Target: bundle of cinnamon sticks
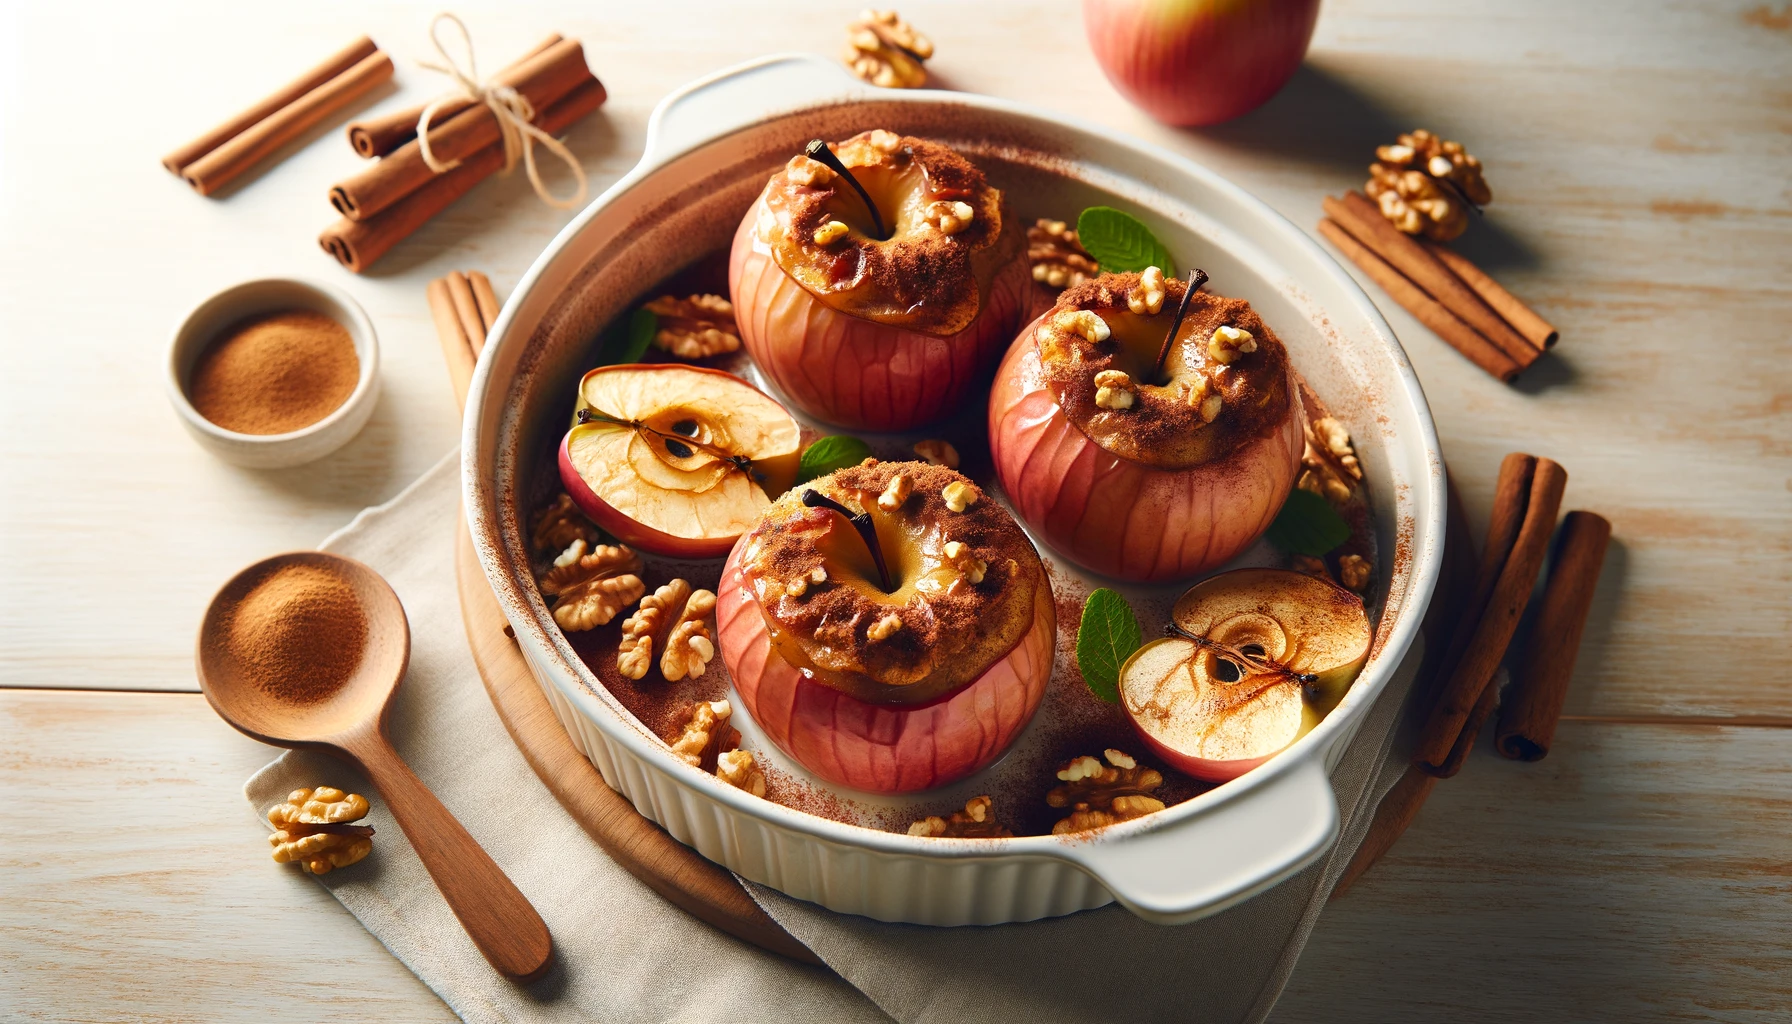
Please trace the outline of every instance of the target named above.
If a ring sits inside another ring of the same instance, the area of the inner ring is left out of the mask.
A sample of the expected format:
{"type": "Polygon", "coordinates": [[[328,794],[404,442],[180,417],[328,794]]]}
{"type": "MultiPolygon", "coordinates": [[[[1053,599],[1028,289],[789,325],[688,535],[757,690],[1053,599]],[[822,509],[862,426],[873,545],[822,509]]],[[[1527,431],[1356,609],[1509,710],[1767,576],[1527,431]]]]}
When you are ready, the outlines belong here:
{"type": "Polygon", "coordinates": [[[1511,382],[1557,342],[1558,332],[1548,322],[1459,253],[1442,244],[1406,235],[1389,222],[1373,200],[1354,190],[1342,198],[1326,197],[1322,203],[1326,217],[1319,222],[1319,231],[1411,314],[1484,370],[1502,381],[1511,382]]]}
{"type": "MultiPolygon", "coordinates": [[[[365,170],[332,186],[328,198],[342,218],[321,233],[318,243],[348,269],[361,274],[399,242],[506,164],[498,119],[487,105],[462,97],[438,104],[428,129],[431,152],[438,164],[452,165],[450,170],[437,174],[425,160],[415,131],[424,108],[420,106],[350,124],[349,143],[359,154],[377,161],[365,170]]],[[[581,43],[553,34],[492,78],[494,83],[515,89],[536,112],[532,123],[549,134],[559,134],[603,104],[606,90],[587,66],[581,43]]]]}
{"type": "Polygon", "coordinates": [[[393,62],[365,35],[260,102],[163,158],[164,167],[190,184],[201,195],[212,195],[332,114],[348,106],[393,76],[393,62]]]}
{"type": "MultiPolygon", "coordinates": [[[[1412,701],[1423,723],[1409,769],[1381,803],[1365,839],[1333,892],[1340,895],[1389,848],[1416,815],[1437,780],[1457,774],[1501,696],[1500,671],[1550,546],[1567,480],[1565,469],[1549,459],[1513,452],[1501,465],[1486,541],[1477,564],[1459,499],[1452,483],[1444,570],[1425,625],[1428,648],[1412,701]]],[[[1496,731],[1496,750],[1509,759],[1535,761],[1548,754],[1561,713],[1611,532],[1610,523],[1594,512],[1570,511],[1562,523],[1553,560],[1527,643],[1514,660],[1496,731]]]]}

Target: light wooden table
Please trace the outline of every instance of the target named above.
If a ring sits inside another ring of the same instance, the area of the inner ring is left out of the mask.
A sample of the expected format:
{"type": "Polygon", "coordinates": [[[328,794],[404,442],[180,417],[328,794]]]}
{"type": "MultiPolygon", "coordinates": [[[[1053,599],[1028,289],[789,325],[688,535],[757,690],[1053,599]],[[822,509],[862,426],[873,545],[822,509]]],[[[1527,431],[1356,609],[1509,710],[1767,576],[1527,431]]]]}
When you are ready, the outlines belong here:
{"type": "MultiPolygon", "coordinates": [[[[1072,5],[1002,2],[905,4],[938,45],[937,78],[953,87],[1009,96],[1102,122],[1212,164],[1310,230],[1322,195],[1360,184],[1371,146],[1415,125],[1463,139],[1486,161],[1497,199],[1464,248],[1563,328],[1562,346],[1515,389],[1495,385],[1390,303],[1381,302],[1419,370],[1476,526],[1483,522],[1499,455],[1517,448],[1555,457],[1570,469],[1569,505],[1604,512],[1616,532],[1558,746],[1544,763],[1517,766],[1480,750],[1384,862],[1323,918],[1276,1015],[1280,1021],[1769,1018],[1792,1009],[1792,653],[1792,133],[1792,10],[1747,0],[1469,4],[1399,0],[1327,2],[1308,63],[1281,96],[1242,121],[1199,133],[1155,126],[1114,94],[1088,55],[1072,5]]],[[[442,1020],[448,1011],[319,888],[267,862],[238,788],[272,753],[219,724],[199,698],[192,691],[191,637],[208,593],[240,565],[277,550],[312,546],[363,506],[387,499],[455,444],[456,416],[423,299],[423,282],[449,268],[482,267],[505,292],[566,217],[535,202],[520,179],[489,182],[398,249],[369,278],[350,278],[316,249],[328,184],[357,164],[336,130],[222,201],[200,200],[156,165],[160,153],[364,30],[402,60],[390,107],[434,93],[435,77],[412,68],[432,7],[341,1],[279,11],[233,4],[120,6],[95,23],[77,5],[0,5],[0,499],[0,685],[0,854],[0,1018],[33,1020],[231,1020],[283,1016],[442,1020]],[[261,274],[304,274],[345,284],[382,332],[382,403],[367,431],[331,460],[284,472],[242,472],[212,460],[183,434],[160,390],[165,336],[183,309],[221,285],[261,274]]],[[[834,51],[856,3],[540,3],[521,14],[484,2],[459,5],[490,68],[552,29],[581,38],[612,100],[568,138],[600,188],[633,164],[652,104],[682,81],[770,50],[834,51]]]]}

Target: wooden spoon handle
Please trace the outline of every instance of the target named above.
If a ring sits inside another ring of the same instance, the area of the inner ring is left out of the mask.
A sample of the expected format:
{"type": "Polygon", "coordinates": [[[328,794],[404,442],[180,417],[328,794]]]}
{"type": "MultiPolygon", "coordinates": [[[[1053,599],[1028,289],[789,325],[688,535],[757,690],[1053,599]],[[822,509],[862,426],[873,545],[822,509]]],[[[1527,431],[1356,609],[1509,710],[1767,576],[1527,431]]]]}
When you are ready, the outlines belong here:
{"type": "Polygon", "coordinates": [[[499,972],[522,981],[534,980],[548,970],[553,942],[544,921],[526,898],[454,816],[408,767],[382,734],[371,730],[344,742],[344,749],[363,767],[449,905],[480,952],[499,972]]]}

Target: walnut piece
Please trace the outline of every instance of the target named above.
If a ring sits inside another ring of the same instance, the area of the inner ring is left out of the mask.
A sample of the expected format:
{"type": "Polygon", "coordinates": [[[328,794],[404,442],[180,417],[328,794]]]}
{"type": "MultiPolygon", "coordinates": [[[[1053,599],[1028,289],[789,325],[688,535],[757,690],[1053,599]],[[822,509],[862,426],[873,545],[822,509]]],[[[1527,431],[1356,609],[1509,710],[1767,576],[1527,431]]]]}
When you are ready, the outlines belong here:
{"type": "Polygon", "coordinates": [[[672,752],[689,765],[707,770],[716,763],[720,754],[738,744],[739,737],[729,724],[732,712],[731,704],[724,699],[715,701],[701,701],[694,703],[680,735],[669,743],[672,752]]]}
{"type": "Polygon", "coordinates": [[[906,474],[897,474],[891,478],[887,486],[877,499],[877,506],[885,512],[893,512],[900,508],[913,492],[913,481],[906,474]]]}
{"type": "Polygon", "coordinates": [[[1139,766],[1135,759],[1118,750],[1110,749],[1103,752],[1106,762],[1087,755],[1072,759],[1056,773],[1061,783],[1047,794],[1047,804],[1054,808],[1071,808],[1071,813],[1053,826],[1053,834],[1066,834],[1098,828],[1139,817],[1164,808],[1164,803],[1149,794],[1163,783],[1163,775],[1154,769],[1139,766]]]}
{"type": "Polygon", "coordinates": [[[968,545],[955,540],[946,542],[942,549],[946,559],[965,581],[973,586],[981,583],[985,577],[988,567],[987,562],[978,558],[968,545]]]}
{"type": "Polygon", "coordinates": [[[849,231],[848,226],[843,222],[836,220],[829,220],[814,232],[812,237],[815,244],[825,246],[846,235],[849,231]]]}
{"type": "Polygon", "coordinates": [[[544,595],[555,598],[553,609],[555,621],[566,631],[582,631],[606,624],[625,608],[639,601],[646,588],[639,577],[640,558],[626,546],[601,545],[588,549],[584,539],[576,539],[556,561],[552,569],[538,581],[544,595]]]}
{"type": "Polygon", "coordinates": [[[926,439],[914,444],[912,450],[917,456],[930,465],[941,465],[955,470],[961,465],[958,450],[948,441],[937,439],[926,439]]]}
{"type": "Polygon", "coordinates": [[[1132,408],[1136,399],[1134,383],[1130,375],[1122,371],[1109,369],[1096,373],[1093,382],[1097,389],[1094,401],[1098,408],[1117,411],[1132,408]]]}
{"type": "Polygon", "coordinates": [[[975,485],[956,480],[948,483],[942,488],[942,497],[950,511],[957,513],[963,512],[980,498],[980,492],[975,485]]]}
{"type": "Polygon", "coordinates": [[[1293,555],[1291,568],[1295,571],[1331,582],[1335,582],[1323,558],[1300,554],[1293,555]]]}
{"type": "Polygon", "coordinates": [[[1165,279],[1162,269],[1155,266],[1149,266],[1141,274],[1138,285],[1127,294],[1128,310],[1137,315],[1154,315],[1161,311],[1165,295],[1165,279]]]}
{"type": "Polygon", "coordinates": [[[1034,280],[1049,287],[1061,289],[1078,285],[1099,275],[1099,264],[1081,245],[1076,232],[1063,221],[1040,219],[1028,231],[1028,255],[1034,280]]]}
{"type": "Polygon", "coordinates": [[[1222,410],[1223,404],[1223,396],[1212,389],[1209,381],[1204,377],[1196,377],[1186,384],[1185,399],[1188,405],[1197,409],[1204,424],[1213,422],[1222,410]]]}
{"type": "Polygon", "coordinates": [[[1460,143],[1443,139],[1423,129],[1400,135],[1397,144],[1379,147],[1364,192],[1377,202],[1384,216],[1404,233],[1424,236],[1437,241],[1448,241],[1462,234],[1468,223],[1468,206],[1488,203],[1493,198],[1477,159],[1464,151],[1460,143]]]}
{"type": "Polygon", "coordinates": [[[833,181],[834,173],[831,168],[799,152],[787,162],[785,172],[787,179],[794,184],[801,186],[824,186],[833,181]]]}
{"type": "Polygon", "coordinates": [[[899,615],[890,613],[873,622],[867,629],[867,637],[873,641],[883,641],[897,633],[902,628],[902,621],[899,615]]]}
{"type": "Polygon", "coordinates": [[[565,550],[576,540],[583,540],[588,546],[597,544],[599,537],[598,530],[577,507],[568,494],[561,492],[553,502],[536,513],[531,523],[531,548],[538,555],[557,554],[565,550]]]}
{"type": "Polygon", "coordinates": [[[695,589],[685,579],[674,579],[642,600],[636,612],[623,622],[617,662],[619,672],[626,678],[642,680],[652,665],[655,649],[661,650],[660,665],[662,676],[669,681],[702,676],[715,654],[713,636],[706,621],[715,608],[716,596],[708,590],[695,589]]]}
{"type": "Polygon", "coordinates": [[[857,77],[871,84],[888,88],[919,88],[927,82],[923,62],[933,56],[933,45],[895,12],[868,9],[862,12],[859,20],[848,26],[848,41],[841,58],[857,77]]]}
{"type": "Polygon", "coordinates": [[[320,874],[356,863],[368,856],[374,831],[371,827],[351,824],[367,814],[370,806],[364,797],[330,787],[293,790],[285,802],[269,810],[268,819],[275,831],[269,835],[273,859],[278,863],[298,863],[311,874],[320,874]]]}
{"type": "Polygon", "coordinates": [[[1223,365],[1229,365],[1246,354],[1254,353],[1257,349],[1253,334],[1247,330],[1227,325],[1222,325],[1214,329],[1207,347],[1207,353],[1210,358],[1223,365]]]}
{"type": "Polygon", "coordinates": [[[1065,332],[1074,334],[1091,343],[1100,343],[1109,339],[1111,332],[1105,320],[1096,313],[1089,310],[1066,310],[1054,316],[1052,322],[1053,327],[1065,332]]]}
{"type": "Polygon", "coordinates": [[[1366,588],[1373,570],[1367,559],[1357,554],[1347,554],[1340,557],[1338,562],[1339,580],[1346,589],[1360,593],[1366,588]]]}
{"type": "Polygon", "coordinates": [[[910,836],[963,838],[1009,838],[1014,834],[999,824],[993,812],[991,798],[985,794],[968,800],[961,812],[955,811],[947,818],[929,816],[913,822],[906,832],[910,836]]]}
{"type": "Polygon", "coordinates": [[[1466,152],[1459,142],[1444,139],[1424,129],[1416,129],[1411,133],[1402,134],[1395,145],[1378,147],[1376,151],[1378,162],[1396,169],[1418,169],[1439,180],[1446,180],[1457,187],[1470,203],[1484,205],[1492,201],[1492,193],[1485,180],[1480,161],[1466,152]]]}
{"type": "Polygon", "coordinates": [[[936,201],[926,206],[922,218],[942,234],[948,236],[955,235],[971,222],[974,216],[974,210],[970,205],[961,201],[936,201]]]}
{"type": "Polygon", "coordinates": [[[1334,418],[1325,417],[1308,423],[1302,459],[1302,472],[1297,482],[1300,488],[1322,496],[1335,506],[1341,506],[1350,501],[1356,492],[1356,482],[1362,479],[1362,471],[1347,430],[1334,418]]]}
{"type": "Polygon", "coordinates": [[[656,346],[681,358],[698,359],[735,351],[742,347],[731,301],[720,296],[708,294],[695,294],[683,299],[668,294],[655,299],[644,306],[658,318],[658,327],[653,339],[656,346]]]}
{"type": "Polygon", "coordinates": [[[756,765],[752,754],[748,751],[736,749],[723,752],[718,755],[715,775],[723,782],[757,797],[764,797],[766,792],[766,778],[756,765]]]}

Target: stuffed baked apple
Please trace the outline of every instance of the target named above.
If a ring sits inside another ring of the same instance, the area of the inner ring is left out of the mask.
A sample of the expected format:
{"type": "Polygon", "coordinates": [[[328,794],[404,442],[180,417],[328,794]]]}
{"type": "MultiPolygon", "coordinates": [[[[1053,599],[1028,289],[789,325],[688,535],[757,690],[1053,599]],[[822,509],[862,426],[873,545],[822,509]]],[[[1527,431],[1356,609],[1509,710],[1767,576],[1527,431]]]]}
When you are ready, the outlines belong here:
{"type": "Polygon", "coordinates": [[[1064,291],[1057,304],[1020,332],[997,373],[989,408],[989,439],[999,477],[1019,516],[1065,556],[1090,570],[1129,580],[1154,581],[1186,577],[1217,567],[1241,552],[1272,522],[1292,487],[1302,451],[1302,429],[1286,350],[1247,302],[1201,292],[1205,275],[1196,271],[1193,288],[1153,267],[1141,273],[1103,275],[1064,291]]]}
{"type": "Polygon", "coordinates": [[[773,176],[735,233],[728,277],[742,339],[756,364],[799,409],[829,422],[863,430],[904,430],[943,417],[970,400],[969,391],[1012,337],[1031,286],[1021,229],[1006,222],[1003,196],[969,161],[943,144],[873,129],[831,147],[817,141],[773,176]]]}
{"type": "Polygon", "coordinates": [[[786,493],[736,546],[723,570],[717,608],[721,653],[748,712],[769,738],[795,760],[823,779],[863,790],[894,792],[931,788],[962,778],[994,761],[1020,733],[1041,701],[1052,668],[1056,608],[1044,567],[1025,535],[1008,513],[958,473],[937,465],[867,461],[786,493]]]}

